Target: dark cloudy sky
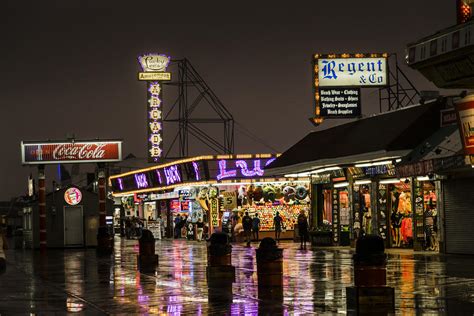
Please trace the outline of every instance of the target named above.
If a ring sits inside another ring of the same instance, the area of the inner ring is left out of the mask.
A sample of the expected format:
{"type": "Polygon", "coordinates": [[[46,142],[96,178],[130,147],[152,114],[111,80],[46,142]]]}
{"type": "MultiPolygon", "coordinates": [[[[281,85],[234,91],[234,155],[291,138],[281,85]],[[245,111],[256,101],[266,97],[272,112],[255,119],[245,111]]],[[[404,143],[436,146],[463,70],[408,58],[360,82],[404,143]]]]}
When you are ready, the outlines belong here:
{"type": "MultiPolygon", "coordinates": [[[[125,153],[132,152],[139,156],[145,156],[145,84],[136,80],[136,73],[139,69],[136,56],[144,52],[166,53],[173,58],[188,58],[238,121],[281,152],[314,129],[307,120],[312,113],[311,56],[313,52],[396,52],[402,64],[405,44],[455,23],[455,1],[402,0],[394,1],[367,0],[359,1],[292,1],[283,3],[272,1],[107,1],[99,0],[35,1],[1,0],[0,9],[0,132],[2,136],[0,162],[0,200],[25,193],[27,175],[36,169],[20,166],[20,140],[64,139],[67,133],[74,133],[78,139],[103,138],[123,138],[125,153]]],[[[266,152],[270,150],[236,132],[236,152],[266,152]]],[[[368,90],[366,96],[374,100],[362,105],[364,114],[373,113],[378,107],[375,90],[368,90]]],[[[406,70],[419,89],[433,89],[432,85],[415,72],[406,70]]]]}

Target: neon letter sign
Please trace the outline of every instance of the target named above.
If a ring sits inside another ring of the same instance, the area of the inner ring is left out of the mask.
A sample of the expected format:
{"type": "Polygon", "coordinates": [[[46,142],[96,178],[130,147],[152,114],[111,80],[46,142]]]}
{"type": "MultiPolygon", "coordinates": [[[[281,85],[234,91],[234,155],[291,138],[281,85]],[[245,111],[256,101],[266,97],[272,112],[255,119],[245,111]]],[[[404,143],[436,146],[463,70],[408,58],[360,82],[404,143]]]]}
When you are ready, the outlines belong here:
{"type": "Polygon", "coordinates": [[[263,176],[264,172],[261,168],[260,165],[260,160],[254,160],[253,165],[254,163],[254,167],[252,171],[249,170],[246,162],[242,160],[238,160],[239,161],[236,161],[235,165],[240,168],[242,175],[246,177],[263,176]]]}
{"type": "Polygon", "coordinates": [[[139,174],[135,174],[135,181],[137,185],[137,188],[147,188],[148,186],[148,182],[146,176],[146,174],[141,173],[139,174]]]}
{"type": "Polygon", "coordinates": [[[196,162],[192,162],[192,164],[194,169],[196,181],[199,181],[200,180],[199,171],[199,167],[197,163],[196,162]]]}
{"type": "Polygon", "coordinates": [[[163,169],[166,179],[167,185],[174,184],[180,182],[181,182],[181,177],[177,166],[175,165],[163,169]]]}
{"type": "Polygon", "coordinates": [[[226,178],[235,177],[237,176],[237,172],[236,170],[226,171],[227,160],[220,160],[219,163],[219,173],[217,176],[217,180],[220,180],[226,178]]]}

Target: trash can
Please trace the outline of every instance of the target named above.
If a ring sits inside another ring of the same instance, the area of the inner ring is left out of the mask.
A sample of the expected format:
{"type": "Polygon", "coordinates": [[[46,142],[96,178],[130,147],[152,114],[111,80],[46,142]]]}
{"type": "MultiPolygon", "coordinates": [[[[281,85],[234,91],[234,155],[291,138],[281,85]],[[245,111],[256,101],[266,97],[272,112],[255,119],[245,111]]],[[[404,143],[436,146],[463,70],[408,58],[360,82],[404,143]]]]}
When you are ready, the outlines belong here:
{"type": "Polygon", "coordinates": [[[21,229],[16,229],[13,233],[13,238],[14,248],[17,249],[23,249],[24,247],[24,239],[23,230],[21,229]]]}

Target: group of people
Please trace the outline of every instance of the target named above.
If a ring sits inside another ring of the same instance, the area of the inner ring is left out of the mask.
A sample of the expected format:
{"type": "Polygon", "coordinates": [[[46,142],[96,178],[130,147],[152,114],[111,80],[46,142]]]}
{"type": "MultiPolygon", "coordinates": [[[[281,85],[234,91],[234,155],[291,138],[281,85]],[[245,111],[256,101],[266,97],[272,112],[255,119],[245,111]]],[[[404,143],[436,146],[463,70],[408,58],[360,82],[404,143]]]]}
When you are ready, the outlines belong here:
{"type": "Polygon", "coordinates": [[[176,215],[174,222],[174,239],[182,238],[186,238],[192,240],[202,241],[205,230],[207,228],[202,218],[201,217],[197,219],[197,222],[193,223],[188,216],[182,215],[184,216],[176,215]]]}
{"type": "MultiPolygon", "coordinates": [[[[246,243],[247,247],[250,247],[252,236],[253,232],[253,240],[259,241],[260,221],[257,212],[252,219],[247,211],[242,219],[242,225],[246,243]]],[[[306,244],[309,238],[308,231],[309,226],[307,217],[302,209],[299,214],[297,219],[298,227],[298,231],[300,239],[301,244],[299,249],[306,249],[306,244]]],[[[277,211],[273,219],[274,229],[275,235],[275,239],[279,244],[283,228],[283,220],[278,211],[277,211]]]]}

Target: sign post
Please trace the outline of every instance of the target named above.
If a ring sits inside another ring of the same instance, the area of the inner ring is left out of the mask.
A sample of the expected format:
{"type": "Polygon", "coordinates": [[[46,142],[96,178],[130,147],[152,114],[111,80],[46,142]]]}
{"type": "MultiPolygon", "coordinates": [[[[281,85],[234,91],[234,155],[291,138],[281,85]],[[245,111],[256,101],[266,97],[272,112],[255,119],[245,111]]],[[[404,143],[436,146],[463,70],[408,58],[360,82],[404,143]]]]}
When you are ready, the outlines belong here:
{"type": "Polygon", "coordinates": [[[367,54],[313,54],[313,88],[315,105],[313,117],[309,120],[316,126],[322,123],[325,118],[356,118],[361,116],[361,99],[360,88],[380,87],[388,85],[388,65],[387,60],[388,54],[378,54],[371,53],[367,54]]]}
{"type": "Polygon", "coordinates": [[[39,235],[40,251],[43,252],[46,250],[47,244],[47,240],[46,217],[46,197],[45,178],[45,174],[44,165],[38,165],[38,191],[39,213],[39,235]]]}
{"type": "Polygon", "coordinates": [[[138,73],[138,80],[147,82],[147,128],[148,146],[147,150],[148,162],[155,163],[161,161],[163,154],[163,118],[162,103],[163,99],[161,82],[171,80],[171,73],[165,71],[171,61],[169,56],[158,54],[146,54],[148,55],[139,56],[138,59],[143,71],[138,73]]]}

